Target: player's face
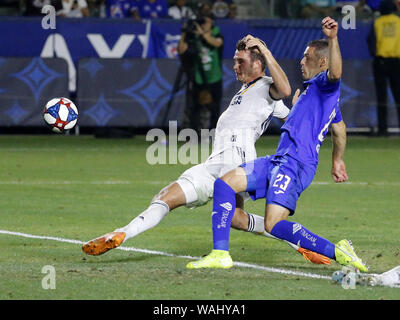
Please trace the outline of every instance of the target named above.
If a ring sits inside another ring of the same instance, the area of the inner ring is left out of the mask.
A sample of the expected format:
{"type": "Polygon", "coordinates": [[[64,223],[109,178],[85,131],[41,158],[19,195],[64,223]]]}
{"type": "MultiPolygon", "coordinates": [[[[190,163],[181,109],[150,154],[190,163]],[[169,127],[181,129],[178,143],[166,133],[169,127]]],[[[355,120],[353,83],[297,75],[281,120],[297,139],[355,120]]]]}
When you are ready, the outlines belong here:
{"type": "Polygon", "coordinates": [[[234,64],[233,68],[236,75],[237,80],[243,83],[248,83],[255,79],[254,72],[254,62],[251,60],[250,55],[250,51],[246,50],[239,50],[241,51],[236,50],[235,52],[234,59],[234,64]]]}
{"type": "Polygon", "coordinates": [[[304,56],[300,62],[303,79],[307,80],[312,78],[316,75],[321,71],[320,69],[319,58],[316,56],[315,51],[315,47],[307,47],[304,53],[304,56]]]}

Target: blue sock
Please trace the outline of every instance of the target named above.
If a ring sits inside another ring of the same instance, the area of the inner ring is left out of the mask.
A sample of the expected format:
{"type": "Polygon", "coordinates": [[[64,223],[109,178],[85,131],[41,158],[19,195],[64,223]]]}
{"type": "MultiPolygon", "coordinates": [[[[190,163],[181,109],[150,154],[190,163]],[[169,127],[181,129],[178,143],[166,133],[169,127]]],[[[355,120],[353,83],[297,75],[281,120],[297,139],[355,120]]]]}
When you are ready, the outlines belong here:
{"type": "Polygon", "coordinates": [[[278,238],[286,240],[301,247],[321,254],[332,259],[335,259],[335,245],[329,241],[311,232],[304,227],[300,224],[294,222],[290,222],[286,220],[282,220],[276,224],[271,231],[271,234],[278,238]]]}
{"type": "Polygon", "coordinates": [[[213,248],[217,250],[229,250],[229,243],[230,229],[232,220],[236,206],[235,191],[221,179],[217,179],[214,184],[213,201],[212,223],[213,239],[213,248]]]}

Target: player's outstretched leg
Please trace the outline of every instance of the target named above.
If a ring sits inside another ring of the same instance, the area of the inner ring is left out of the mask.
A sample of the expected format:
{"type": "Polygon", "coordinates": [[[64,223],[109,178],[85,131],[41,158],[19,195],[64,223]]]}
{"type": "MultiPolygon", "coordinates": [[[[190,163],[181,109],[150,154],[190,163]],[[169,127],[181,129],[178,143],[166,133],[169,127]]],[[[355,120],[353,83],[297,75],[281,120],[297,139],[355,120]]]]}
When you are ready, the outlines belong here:
{"type": "Polygon", "coordinates": [[[82,251],[90,255],[100,255],[121,245],[125,241],[145,231],[158,225],[169,211],[168,205],[164,202],[160,200],[156,200],[143,212],[129,223],[127,226],[115,230],[97,238],[89,241],[82,246],[82,251]]]}
{"type": "Polygon", "coordinates": [[[191,262],[186,265],[187,269],[210,268],[232,268],[233,263],[229,253],[229,243],[230,229],[236,206],[235,190],[230,187],[226,182],[221,179],[216,179],[214,186],[213,197],[212,220],[213,242],[213,249],[211,253],[197,261],[191,262]]]}
{"type": "Polygon", "coordinates": [[[186,203],[185,195],[178,183],[174,182],[164,188],[154,197],[152,202],[149,207],[135,218],[126,226],[115,230],[100,237],[89,241],[82,246],[82,251],[90,255],[100,255],[121,245],[125,241],[158,225],[169,212],[169,211],[186,203]]]}
{"type": "MultiPolygon", "coordinates": [[[[304,258],[306,260],[310,262],[315,264],[319,264],[330,265],[331,263],[329,258],[323,255],[313,251],[305,249],[301,247],[298,247],[296,251],[301,254],[304,258]]],[[[286,242],[289,244],[291,243],[286,242]]]]}
{"type": "Polygon", "coordinates": [[[208,255],[199,260],[192,262],[188,263],[186,267],[189,269],[212,268],[220,268],[227,269],[232,267],[233,266],[233,262],[231,256],[230,257],[229,251],[223,250],[212,250],[212,252],[208,255]]]}
{"type": "Polygon", "coordinates": [[[110,232],[110,233],[89,241],[85,243],[82,247],[82,251],[90,255],[100,255],[104,253],[121,245],[123,242],[126,236],[125,232],[110,232]]]}
{"type": "Polygon", "coordinates": [[[351,241],[345,239],[340,241],[335,245],[335,260],[340,264],[346,266],[352,266],[358,269],[363,272],[368,272],[368,268],[363,262],[356,254],[352,245],[351,241]]]}
{"type": "MultiPolygon", "coordinates": [[[[249,213],[245,213],[241,208],[235,211],[234,221],[232,221],[232,227],[235,227],[237,229],[242,229],[237,227],[239,218],[240,216],[244,221],[244,215],[249,216],[247,221],[248,226],[246,231],[250,232],[267,237],[278,240],[282,240],[268,233],[265,229],[264,217],[255,214],[249,213]]],[[[303,256],[305,260],[315,264],[319,264],[330,265],[331,263],[329,258],[323,255],[310,250],[308,250],[284,240],[283,241],[285,242],[293,249],[303,256]]]]}
{"type": "Polygon", "coordinates": [[[340,264],[347,266],[352,266],[363,272],[367,272],[369,270],[362,261],[355,253],[351,243],[347,240],[341,240],[335,245],[329,241],[310,231],[300,224],[286,220],[282,220],[275,224],[270,233],[278,238],[286,240],[294,244],[296,243],[309,250],[313,250],[330,258],[335,260],[340,264]]]}

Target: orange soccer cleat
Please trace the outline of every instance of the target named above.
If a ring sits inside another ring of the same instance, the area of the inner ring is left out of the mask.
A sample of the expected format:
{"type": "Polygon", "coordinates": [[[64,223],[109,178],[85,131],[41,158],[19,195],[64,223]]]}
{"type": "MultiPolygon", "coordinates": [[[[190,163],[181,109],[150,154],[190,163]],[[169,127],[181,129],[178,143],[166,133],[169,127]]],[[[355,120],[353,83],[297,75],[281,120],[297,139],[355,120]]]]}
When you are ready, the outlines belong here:
{"type": "Polygon", "coordinates": [[[329,258],[325,256],[309,250],[300,247],[296,250],[301,254],[302,254],[305,259],[315,264],[321,264],[330,265],[330,260],[329,258]]]}
{"type": "Polygon", "coordinates": [[[89,255],[100,255],[110,250],[120,246],[123,242],[126,236],[125,232],[111,232],[98,238],[88,241],[82,247],[82,251],[89,255]]]}

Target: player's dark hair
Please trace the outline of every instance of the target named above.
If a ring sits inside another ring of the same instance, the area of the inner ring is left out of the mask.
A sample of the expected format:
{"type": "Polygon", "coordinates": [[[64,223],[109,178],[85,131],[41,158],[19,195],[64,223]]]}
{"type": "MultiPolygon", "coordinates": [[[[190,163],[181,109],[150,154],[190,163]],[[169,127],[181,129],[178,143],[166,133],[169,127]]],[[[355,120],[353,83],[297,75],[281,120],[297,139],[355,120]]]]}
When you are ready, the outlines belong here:
{"type": "MultiPolygon", "coordinates": [[[[260,51],[255,47],[251,47],[253,48],[250,48],[250,55],[251,61],[259,60],[261,63],[262,70],[264,71],[266,67],[266,61],[264,55],[262,55],[260,51]]],[[[246,45],[245,38],[242,38],[237,42],[236,47],[237,50],[240,51],[246,50],[246,45]]]]}
{"type": "Polygon", "coordinates": [[[329,45],[327,40],[325,39],[320,39],[318,40],[314,40],[309,42],[307,46],[316,48],[315,49],[315,52],[319,58],[326,57],[330,56],[329,55],[329,45]]]}

